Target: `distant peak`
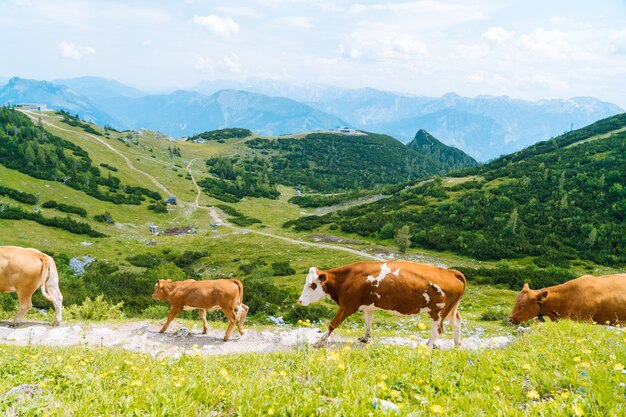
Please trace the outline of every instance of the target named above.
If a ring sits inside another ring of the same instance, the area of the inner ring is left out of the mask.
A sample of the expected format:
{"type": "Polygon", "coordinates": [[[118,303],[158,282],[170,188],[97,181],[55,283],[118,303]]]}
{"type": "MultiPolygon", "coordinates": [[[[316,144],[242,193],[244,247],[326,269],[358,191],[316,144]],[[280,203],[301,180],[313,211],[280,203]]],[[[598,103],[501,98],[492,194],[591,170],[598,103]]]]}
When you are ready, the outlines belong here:
{"type": "Polygon", "coordinates": [[[429,145],[440,144],[441,142],[435,138],[435,137],[425,130],[423,129],[419,129],[414,138],[412,142],[416,145],[429,145]]]}

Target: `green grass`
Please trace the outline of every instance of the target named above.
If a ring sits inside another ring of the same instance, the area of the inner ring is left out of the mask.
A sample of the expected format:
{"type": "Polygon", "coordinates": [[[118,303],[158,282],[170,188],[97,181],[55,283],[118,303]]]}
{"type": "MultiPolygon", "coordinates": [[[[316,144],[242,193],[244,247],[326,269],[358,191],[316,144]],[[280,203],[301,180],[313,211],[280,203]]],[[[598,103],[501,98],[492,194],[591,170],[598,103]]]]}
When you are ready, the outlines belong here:
{"type": "Polygon", "coordinates": [[[386,415],[385,411],[374,409],[373,398],[389,400],[401,407],[395,415],[513,416],[522,415],[574,415],[611,416],[625,415],[624,400],[626,376],[621,370],[626,362],[626,333],[606,328],[564,321],[533,326],[531,333],[520,337],[505,349],[476,351],[415,349],[380,345],[364,348],[348,345],[319,350],[304,347],[280,353],[213,356],[184,355],[180,358],[158,357],[106,349],[0,346],[0,393],[22,384],[33,384],[41,391],[31,398],[18,395],[3,398],[0,402],[0,411],[7,415],[34,416],[100,415],[115,416],[247,416],[268,415],[285,416],[386,415]]]}

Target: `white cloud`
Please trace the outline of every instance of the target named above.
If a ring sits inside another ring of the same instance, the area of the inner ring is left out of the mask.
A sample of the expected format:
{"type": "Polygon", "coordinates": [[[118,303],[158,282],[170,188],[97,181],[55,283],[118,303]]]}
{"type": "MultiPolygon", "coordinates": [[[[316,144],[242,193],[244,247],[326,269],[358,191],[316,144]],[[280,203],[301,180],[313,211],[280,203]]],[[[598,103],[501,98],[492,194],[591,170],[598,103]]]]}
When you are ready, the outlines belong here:
{"type": "Polygon", "coordinates": [[[518,44],[521,48],[525,49],[534,54],[544,58],[558,60],[563,59],[586,60],[593,58],[593,55],[585,49],[581,49],[579,46],[584,39],[584,34],[554,30],[546,30],[542,28],[537,28],[529,34],[520,37],[518,44]]]}
{"type": "Polygon", "coordinates": [[[84,54],[85,55],[95,54],[95,49],[92,47],[84,47],[76,46],[74,43],[63,41],[59,43],[58,48],[62,57],[69,59],[80,60],[84,54]]]}
{"type": "Polygon", "coordinates": [[[310,29],[314,27],[314,26],[310,18],[303,16],[286,16],[275,19],[269,27],[285,27],[297,29],[310,29]]]}
{"type": "Polygon", "coordinates": [[[514,32],[507,31],[507,30],[501,27],[491,27],[481,35],[482,37],[488,40],[496,43],[502,45],[506,43],[514,34],[514,32]]]}
{"type": "Polygon", "coordinates": [[[383,61],[388,59],[409,61],[410,60],[421,60],[428,56],[428,49],[424,42],[408,34],[396,33],[390,28],[381,27],[366,31],[354,32],[347,37],[344,42],[339,46],[339,50],[342,55],[353,59],[362,60],[383,61]]]}
{"type": "Polygon", "coordinates": [[[239,26],[233,19],[229,17],[223,18],[213,14],[206,16],[193,16],[193,23],[201,25],[207,27],[211,31],[216,34],[223,37],[229,37],[233,34],[239,32],[239,26]]]}

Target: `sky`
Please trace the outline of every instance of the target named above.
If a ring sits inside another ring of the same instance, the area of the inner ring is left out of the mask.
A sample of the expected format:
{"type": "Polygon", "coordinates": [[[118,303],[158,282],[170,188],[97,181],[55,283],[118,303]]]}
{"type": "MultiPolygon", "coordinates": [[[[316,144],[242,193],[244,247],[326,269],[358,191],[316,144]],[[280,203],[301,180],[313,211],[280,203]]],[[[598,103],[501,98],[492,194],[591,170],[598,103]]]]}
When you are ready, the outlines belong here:
{"type": "Polygon", "coordinates": [[[322,83],[348,88],[368,87],[416,95],[439,96],[449,92],[471,97],[478,95],[502,95],[529,100],[590,96],[626,107],[626,0],[422,0],[418,1],[350,0],[186,0],[105,0],[0,0],[0,35],[3,40],[0,56],[0,76],[49,80],[90,75],[114,79],[131,86],[154,91],[176,88],[190,88],[203,80],[225,79],[242,81],[249,77],[270,78],[294,84],[322,83]]]}

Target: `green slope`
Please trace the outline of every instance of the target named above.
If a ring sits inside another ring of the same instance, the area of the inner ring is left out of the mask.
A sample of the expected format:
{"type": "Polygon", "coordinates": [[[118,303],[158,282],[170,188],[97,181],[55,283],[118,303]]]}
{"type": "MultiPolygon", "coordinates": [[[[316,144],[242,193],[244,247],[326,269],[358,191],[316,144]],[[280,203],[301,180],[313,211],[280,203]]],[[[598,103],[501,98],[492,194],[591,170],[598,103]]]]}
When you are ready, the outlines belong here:
{"type": "Polygon", "coordinates": [[[391,238],[404,223],[410,226],[414,246],[442,251],[448,250],[483,260],[532,257],[538,266],[556,265],[567,266],[570,260],[583,259],[610,266],[626,265],[626,189],[626,115],[622,114],[536,145],[512,155],[503,157],[489,164],[461,172],[460,176],[473,176],[471,181],[456,183],[437,181],[426,182],[371,204],[320,217],[310,217],[286,224],[301,229],[318,229],[334,223],[343,231],[382,240],[391,238]]]}

